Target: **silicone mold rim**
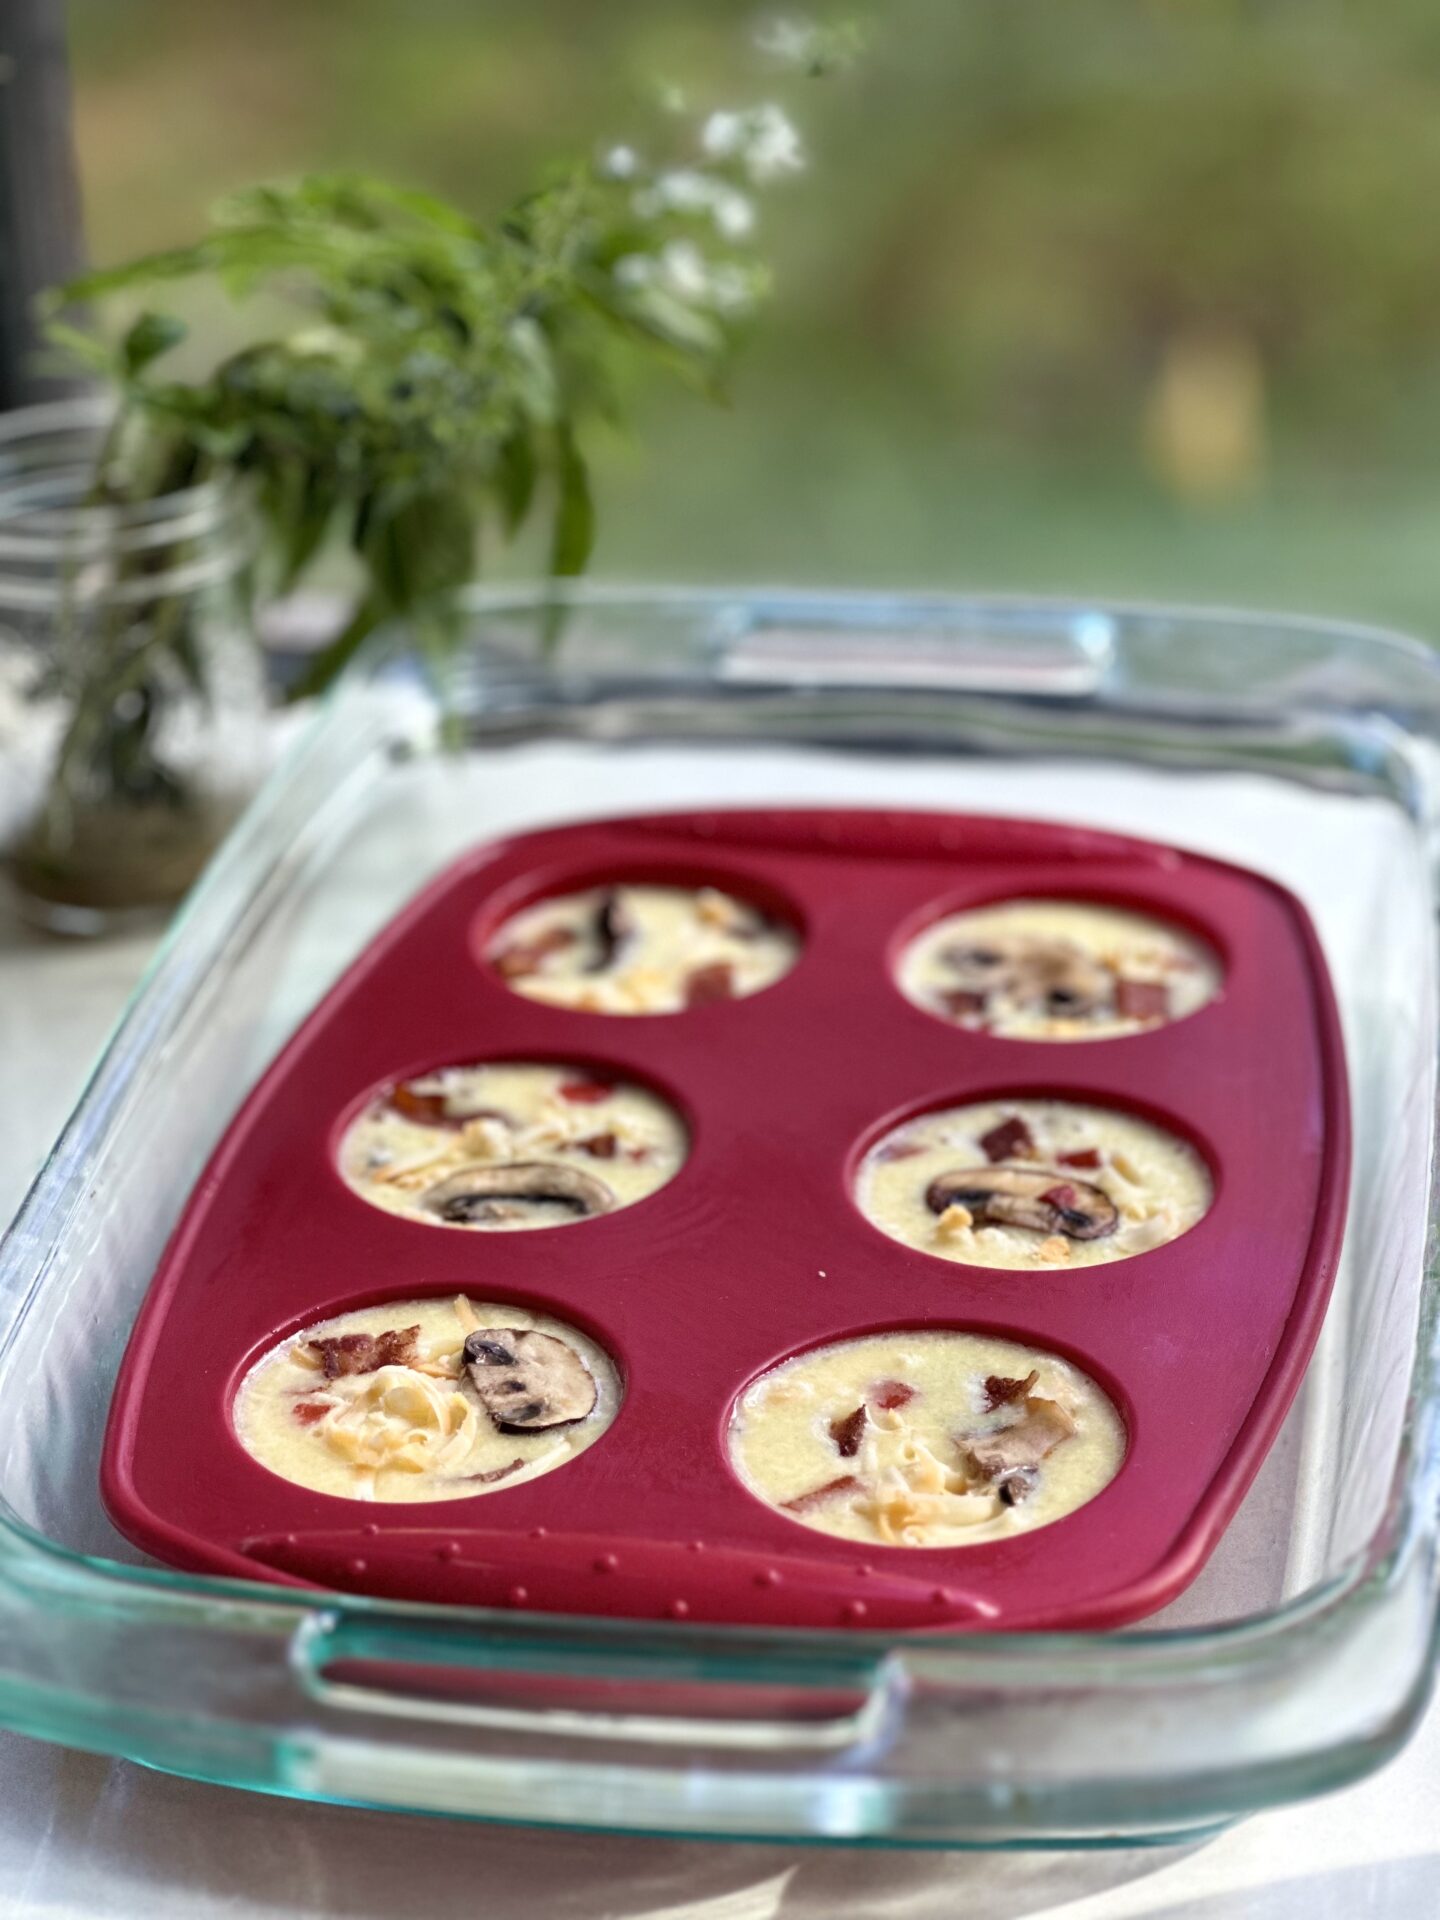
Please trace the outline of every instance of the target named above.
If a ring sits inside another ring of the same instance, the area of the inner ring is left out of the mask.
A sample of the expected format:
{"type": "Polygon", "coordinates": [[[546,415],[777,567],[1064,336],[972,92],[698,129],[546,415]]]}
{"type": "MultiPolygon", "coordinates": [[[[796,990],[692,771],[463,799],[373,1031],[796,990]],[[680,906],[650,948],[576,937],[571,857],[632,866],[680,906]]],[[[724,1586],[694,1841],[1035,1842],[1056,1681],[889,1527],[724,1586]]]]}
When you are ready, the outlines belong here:
{"type": "MultiPolygon", "coordinates": [[[[1230,1514],[1277,1428],[1307,1360],[1310,1345],[1317,1330],[1343,1221],[1343,1169],[1347,1155],[1344,1091],[1339,1035],[1317,944],[1301,909],[1277,887],[1222,864],[1188,857],[1181,859],[1166,850],[1112,836],[1048,827],[1035,823],[968,821],[943,816],[904,816],[905,826],[917,833],[934,832],[941,821],[948,837],[958,831],[987,832],[997,827],[1001,838],[1010,843],[1010,857],[1027,848],[1032,863],[1057,852],[1057,840],[1064,860],[1098,860],[1102,864],[1133,861],[1152,882],[1159,875],[1176,873],[1226,875],[1247,890],[1260,890],[1272,902],[1280,902],[1301,948],[1315,1008],[1315,1055],[1319,1066],[1325,1125],[1323,1129],[1323,1178],[1320,1184],[1323,1203],[1300,1262],[1301,1287],[1294,1312],[1287,1316],[1288,1342],[1274,1356],[1256,1393],[1261,1404],[1258,1417],[1248,1418],[1223,1457],[1205,1497],[1190,1515],[1187,1524],[1173,1543],[1165,1563],[1168,1574],[1145,1581],[1131,1581],[1124,1607],[1103,1609],[1100,1625],[1131,1617],[1176,1591],[1198,1567],[1230,1514]]],[[[162,1290],[154,1290],[139,1320],[124,1367],[106,1444],[104,1483],[108,1503],[119,1524],[142,1544],[160,1549],[162,1557],[182,1557],[186,1565],[223,1566],[232,1573],[242,1567],[252,1575],[259,1570],[256,1561],[243,1550],[237,1556],[232,1547],[214,1538],[206,1538],[192,1528],[173,1527],[147,1502],[142,1491],[131,1481],[130,1443],[133,1437],[133,1419],[136,1411],[136,1387],[148,1371],[148,1347],[157,1329],[157,1301],[165,1297],[162,1290]]],[[[331,1018],[338,998],[345,996],[391,953],[407,931],[423,920],[433,906],[458,887],[483,879],[496,865],[553,850],[553,842],[569,833],[609,832],[621,844],[610,856],[617,859],[635,835],[654,835],[663,842],[678,834],[696,834],[698,823],[676,817],[638,819],[630,822],[598,823],[581,830],[558,829],[475,853],[419,897],[366,954],[286,1050],[235,1122],[216,1158],[217,1169],[236,1130],[242,1130],[257,1101],[261,1101],[316,1026],[331,1018]]],[[[756,842],[775,839],[777,831],[782,839],[788,831],[793,837],[801,829],[805,815],[734,815],[709,816],[708,831],[701,822],[699,836],[707,841],[704,861],[708,878],[717,871],[715,838],[724,840],[726,856],[733,856],[733,872],[742,874],[754,856],[756,842]],[[749,836],[744,831],[747,823],[756,823],[758,834],[749,836]],[[738,830],[739,844],[730,844],[738,830]]],[[[1084,1060],[1085,1076],[1088,1082],[1104,1077],[1095,1071],[1103,1048],[1153,1049],[1166,1035],[1190,1029],[1222,1003],[1213,1002],[1211,1008],[1158,1034],[1140,1035],[1106,1043],[1087,1043],[1084,1060]]],[[[709,1020],[713,1031],[720,1019],[737,1008],[752,1006],[790,992],[792,997],[806,972],[807,951],[798,967],[765,993],[750,1000],[699,1010],[683,1018],[692,1022],[709,1020]]],[[[831,835],[822,842],[827,860],[834,857],[836,827],[848,844],[852,825],[861,827],[859,838],[875,838],[877,819],[894,823],[899,816],[828,815],[825,822],[831,835]]],[[[637,1028],[669,1027],[675,1018],[667,1015],[663,1021],[612,1021],[611,1068],[622,1066],[622,1056],[631,1049],[628,1037],[637,1028]]],[[[596,1314],[590,1325],[631,1378],[633,1363],[601,1315],[596,1314]]],[[[933,1036],[937,1027],[935,1020],[899,996],[885,971],[880,986],[933,1036]]],[[[1102,1382],[1107,1374],[1103,1357],[1092,1355],[1088,1343],[1070,1341],[1078,1360],[1102,1382]]],[[[990,1041],[989,1048],[1002,1047],[1008,1057],[1022,1051],[1026,1056],[1036,1056],[1036,1066],[1050,1049],[1034,1042],[990,1041]]],[[[427,1507],[426,1516],[441,1530],[478,1531],[473,1520],[440,1514],[435,1507],[427,1507]]],[[[588,1041],[593,1040],[595,1017],[544,1010],[559,1034],[562,1025],[571,1021],[583,1022],[588,1041]]],[[[1070,1529],[1107,1496],[1091,1503],[1091,1506],[1029,1537],[1033,1541],[1070,1529]]],[[[176,1259],[184,1256],[189,1216],[178,1231],[162,1271],[173,1271],[176,1259]]],[[[828,1338],[859,1329],[853,1318],[844,1329],[821,1331],[815,1339],[797,1340],[791,1346],[821,1344],[828,1338]]],[[[896,1591],[890,1596],[905,1618],[893,1618],[893,1624],[914,1624],[906,1594],[896,1591]]],[[[328,1554],[320,1552],[309,1569],[312,1575],[333,1579],[334,1569],[328,1566],[328,1554]]],[[[1173,1247],[1142,1258],[1147,1265],[1204,1232],[1205,1222],[1173,1247]]],[[[308,1531],[317,1541],[320,1535],[354,1531],[343,1526],[284,1530],[284,1532],[308,1531]]],[[[1081,1619],[1037,1617],[1033,1624],[1079,1624],[1095,1615],[1082,1613],[1081,1619]]],[[[487,1503],[504,1501],[503,1491],[463,1504],[468,1509],[484,1504],[490,1513],[497,1511],[487,1503]]],[[[546,1309],[564,1316],[573,1309],[552,1296],[545,1298],[546,1309]]],[[[414,1506],[386,1507],[379,1515],[414,1516],[414,1506]]],[[[987,1548],[958,1549],[967,1564],[974,1564],[975,1556],[990,1552],[987,1548]]],[[[605,1604],[588,1588],[581,1603],[584,1610],[605,1604]]],[[[1002,1610],[994,1625],[1017,1625],[1014,1610],[1002,1610]]],[[[340,1308],[316,1302],[316,1310],[308,1317],[319,1319],[340,1308]]],[[[1014,893],[1034,897],[1040,889],[1028,883],[1008,889],[1014,893]]],[[[776,1616],[771,1611],[720,1616],[773,1620],[776,1616]]],[[[908,1560],[913,1550],[875,1548],[875,1555],[901,1555],[908,1560]]],[[[649,1201],[653,1207],[685,1177],[683,1174],[649,1201]]],[[[900,1569],[891,1585],[908,1590],[914,1584],[910,1576],[900,1577],[900,1569]]],[[[591,1234],[614,1224],[615,1215],[609,1221],[584,1223],[591,1234]]],[[[986,863],[987,891],[994,897],[994,864],[986,863]]],[[[512,1058],[525,1051],[524,1046],[507,1041],[503,1048],[512,1058]]],[[[553,1053],[574,1057],[557,1037],[550,1046],[553,1053]]],[[[975,1314],[956,1312],[955,1320],[976,1326],[975,1314]]],[[[752,1378],[774,1360],[750,1366],[744,1378],[752,1378]]],[[[777,1522],[789,1535],[802,1531],[777,1515],[777,1522]]],[[[1052,1335],[1036,1329],[1031,1315],[1032,1337],[1040,1343],[1052,1335]]],[[[507,1002],[535,1007],[500,988],[507,1002]]],[[[925,1625],[944,1624],[934,1618],[933,1605],[926,1609],[925,1625]]],[[[562,1238],[568,1243],[586,1237],[569,1229],[562,1238]]],[[[835,1619],[832,1603],[818,1616],[822,1620],[835,1619]]],[[[461,1597],[448,1592],[433,1591],[420,1597],[461,1597]]],[[[326,1508],[349,1507],[349,1502],[326,1500],[326,1508]]],[[[295,1571],[268,1562],[272,1574],[295,1571]]],[[[577,1470],[580,1463],[553,1477],[559,1481],[577,1470]]],[[[732,877],[732,858],[723,858],[727,878],[732,877]]],[[[407,1231],[428,1234],[429,1230],[406,1223],[407,1231]]],[[[860,1623],[842,1604],[842,1617],[860,1623]]],[[[1034,1080],[1034,1066],[1028,1066],[1023,1078],[1034,1080]]],[[[1153,898],[1153,887],[1140,886],[1142,894],[1153,898]]],[[[666,1091],[675,1086],[674,1076],[666,1075],[666,1091]]],[[[533,1240],[551,1238],[543,1234],[516,1237],[533,1240]]],[[[616,1607],[618,1611],[634,1611],[633,1603],[616,1607]]],[[[1093,897],[1091,888],[1069,887],[1093,897]]],[[[810,1542],[823,1538],[805,1529],[810,1542]]],[[[726,1396],[726,1410],[734,1398],[734,1389],[726,1396]]],[[[1124,1477],[1125,1469],[1108,1491],[1113,1491],[1124,1477]]],[[[623,1072],[635,1072],[636,1068],[625,1061],[623,1072]]],[[[1005,1330],[998,1320],[994,1322],[994,1331],[1005,1330]]],[[[468,926],[473,921],[473,912],[464,916],[468,926]]],[[[888,1243],[894,1253],[907,1251],[888,1243]]],[[[604,1452],[603,1442],[590,1452],[604,1452]]],[[[1130,1268],[1138,1263],[1130,1260],[1122,1265],[1130,1268]]],[[[961,1045],[975,1036],[961,1036],[961,1045]]],[[[924,1550],[924,1559],[931,1559],[930,1550],[924,1550]]],[[[637,1073],[642,1079],[659,1077],[637,1073]]],[[[382,1290],[403,1293],[403,1288],[382,1290]]],[[[989,1312],[983,1316],[988,1323],[992,1317],[989,1312]]],[[[1217,1170],[1223,1172],[1223,1156],[1217,1170]]],[[[1032,1624],[1027,1618],[1017,1624],[1032,1624]]],[[[991,1270],[974,1270],[984,1275],[991,1270]]],[[[1131,1462],[1135,1443],[1133,1432],[1131,1462]]]]}

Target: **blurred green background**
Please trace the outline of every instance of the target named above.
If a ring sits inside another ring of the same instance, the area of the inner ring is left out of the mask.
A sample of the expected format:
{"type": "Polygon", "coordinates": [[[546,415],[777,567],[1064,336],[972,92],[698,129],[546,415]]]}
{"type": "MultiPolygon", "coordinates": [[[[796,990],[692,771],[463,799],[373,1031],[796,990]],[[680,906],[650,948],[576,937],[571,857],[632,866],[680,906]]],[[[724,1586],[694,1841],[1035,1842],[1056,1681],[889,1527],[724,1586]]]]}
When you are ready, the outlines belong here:
{"type": "MultiPolygon", "coordinates": [[[[777,290],[723,410],[660,382],[647,387],[633,432],[599,447],[602,575],[963,586],[1193,599],[1346,614],[1440,636],[1440,10],[1413,0],[892,0],[871,12],[869,52],[856,70],[801,85],[795,107],[812,161],[807,174],[766,197],[764,240],[777,290]]],[[[631,135],[668,85],[699,109],[766,97],[766,69],[749,48],[756,7],[716,0],[70,0],[77,128],[90,250],[98,263],[193,234],[212,196],[258,177],[350,165],[437,188],[484,217],[552,162],[631,135]]]]}

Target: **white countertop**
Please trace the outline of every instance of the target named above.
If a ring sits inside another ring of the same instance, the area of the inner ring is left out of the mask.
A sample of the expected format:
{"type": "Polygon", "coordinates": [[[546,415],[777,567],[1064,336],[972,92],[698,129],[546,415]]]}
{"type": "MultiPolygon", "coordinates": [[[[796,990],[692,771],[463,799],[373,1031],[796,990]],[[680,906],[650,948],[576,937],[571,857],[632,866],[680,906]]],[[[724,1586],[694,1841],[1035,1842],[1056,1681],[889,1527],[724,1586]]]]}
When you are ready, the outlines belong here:
{"type": "MultiPolygon", "coordinates": [[[[1322,1800],[1255,1818],[1199,1848],[1014,1854],[906,1853],[713,1844],[526,1831],[294,1803],[167,1778],[125,1763],[49,1747],[0,1732],[0,1912],[9,1920],[142,1915],[257,1920],[259,1916],[480,1915],[501,1920],[867,1920],[1011,1920],[1012,1916],[1115,1920],[1164,1915],[1169,1920],[1431,1920],[1440,1912],[1440,1704],[1434,1706],[1406,1753],[1370,1781],[1322,1800]]],[[[148,939],[69,945],[27,934],[0,903],[0,1215],[7,1218],[75,1100],[87,1069],[149,956],[148,939]]]]}

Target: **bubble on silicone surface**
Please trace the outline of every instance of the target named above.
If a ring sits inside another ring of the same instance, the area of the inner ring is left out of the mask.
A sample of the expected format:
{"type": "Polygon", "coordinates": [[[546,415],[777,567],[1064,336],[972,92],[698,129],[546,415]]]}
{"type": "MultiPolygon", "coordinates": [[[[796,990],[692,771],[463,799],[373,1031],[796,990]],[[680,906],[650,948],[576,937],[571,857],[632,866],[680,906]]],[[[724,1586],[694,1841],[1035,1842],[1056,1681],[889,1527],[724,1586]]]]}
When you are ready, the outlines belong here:
{"type": "Polygon", "coordinates": [[[865,1215],[886,1234],[919,1250],[965,1264],[999,1268],[1069,1268],[1129,1259],[1182,1236],[1204,1216],[1214,1196],[1210,1175],[1200,1157],[1187,1143],[1132,1115],[1077,1103],[1021,1099],[988,1102],[929,1113],[891,1130],[864,1157],[856,1183],[856,1199],[865,1215]],[[986,1206],[982,1193],[986,1176],[1010,1171],[1046,1177],[1029,1182],[1048,1197],[1030,1225],[1013,1224],[986,1206]],[[1116,1218],[1091,1237],[1075,1232],[1069,1213],[1095,1219],[1098,1193],[1116,1218]],[[942,1204],[947,1185],[963,1194],[951,1205],[942,1204]]]}
{"type": "Polygon", "coordinates": [[[799,954],[794,932],[744,902],[720,890],[622,884],[549,899],[511,918],[490,944],[487,960],[514,991],[552,1004],[615,1015],[671,1013],[759,992],[789,971],[799,954]]]}
{"type": "Polygon", "coordinates": [[[503,1063],[446,1068],[401,1084],[373,1101],[348,1129],[338,1159],[347,1183],[373,1205],[433,1225],[488,1231],[522,1230],[581,1222],[635,1203],[661,1188],[678,1170],[688,1150],[685,1129],[673,1109],[641,1086],[602,1078],[581,1067],[503,1063]]]}
{"type": "Polygon", "coordinates": [[[1214,997],[1222,983],[1218,958],[1208,946],[1175,925],[1126,910],[1070,900],[1015,900],[946,917],[928,928],[906,948],[896,975],[903,992],[917,1004],[963,1026],[1011,1038],[1059,1041],[1109,1038],[1144,1032],[1193,1014],[1214,997]]]}
{"type": "Polygon", "coordinates": [[[734,1410],[729,1435],[731,1458],[742,1481],[754,1495],[806,1526],[873,1545],[936,1547],[972,1546],[1043,1526],[1086,1504],[1112,1480],[1126,1451],[1123,1422],[1105,1393],[1072,1362],[1014,1342],[963,1332],[917,1330],[863,1337],[806,1353],[770,1371],[748,1389],[734,1410]]]}
{"type": "Polygon", "coordinates": [[[267,1469],[313,1491],[355,1499],[394,1502],[469,1498],[517,1485],[561,1467],[596,1442],[615,1417],[621,1396],[617,1371],[601,1347],[582,1332],[545,1314],[506,1305],[463,1299],[398,1301],[328,1319],[281,1343],[251,1368],[235,1397],[234,1431],[248,1451],[267,1469]],[[478,1329],[539,1332],[564,1342],[595,1382],[594,1405],[584,1419],[529,1431],[501,1425],[489,1414],[464,1365],[463,1342],[478,1329]],[[408,1352],[408,1364],[386,1364],[385,1336],[408,1352]]]}

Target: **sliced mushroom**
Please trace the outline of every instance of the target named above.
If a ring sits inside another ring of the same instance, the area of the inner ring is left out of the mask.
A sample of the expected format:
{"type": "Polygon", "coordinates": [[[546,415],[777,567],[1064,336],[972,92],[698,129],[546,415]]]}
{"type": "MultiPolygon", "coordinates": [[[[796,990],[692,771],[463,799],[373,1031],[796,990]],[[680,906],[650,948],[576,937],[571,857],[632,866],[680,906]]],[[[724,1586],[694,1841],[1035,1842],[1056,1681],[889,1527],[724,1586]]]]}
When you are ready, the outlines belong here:
{"type": "Polygon", "coordinates": [[[595,954],[586,970],[591,973],[603,973],[613,966],[621,950],[637,931],[634,920],[620,894],[612,889],[602,896],[596,911],[594,923],[595,954]]]}
{"type": "Polygon", "coordinates": [[[1115,1232],[1119,1217],[1115,1205],[1099,1187],[1080,1180],[1067,1180],[1052,1171],[989,1166],[951,1170],[934,1177],[926,1191],[926,1204],[938,1216],[953,1204],[967,1208],[976,1224],[1012,1226],[1047,1236],[1057,1233],[1076,1240],[1094,1240],[1115,1232]]]}
{"type": "Polygon", "coordinates": [[[552,1217],[559,1219],[585,1218],[608,1212],[616,1203],[613,1191],[592,1174],[576,1167],[538,1161],[467,1165],[425,1190],[421,1200],[426,1211],[451,1224],[500,1225],[552,1217]]]}
{"type": "Polygon", "coordinates": [[[573,1423],[589,1416],[597,1402],[596,1382],[576,1350],[557,1337],[531,1330],[492,1327],[476,1329],[467,1336],[462,1354],[473,1385],[491,1419],[504,1431],[534,1431],[573,1423]]]}
{"type": "Polygon", "coordinates": [[[1024,1418],[1013,1424],[967,1440],[965,1448],[967,1464],[980,1478],[992,1482],[1009,1481],[1011,1477],[1033,1471],[1056,1447],[1076,1434],[1076,1423],[1067,1410],[1057,1401],[1031,1395],[1026,1398],[1024,1418]]]}
{"type": "Polygon", "coordinates": [[[1057,1017],[1086,1017],[1107,1010],[1112,998],[1112,978],[1108,970],[1072,941],[1058,937],[1015,935],[972,944],[956,943],[943,948],[939,956],[954,977],[958,991],[983,995],[998,993],[1020,1005],[1057,1017]]]}
{"type": "Polygon", "coordinates": [[[1016,1468],[1000,1475],[993,1484],[1002,1506],[1011,1507],[1019,1505],[1035,1491],[1039,1483],[1039,1470],[1033,1468],[1016,1468]]]}

